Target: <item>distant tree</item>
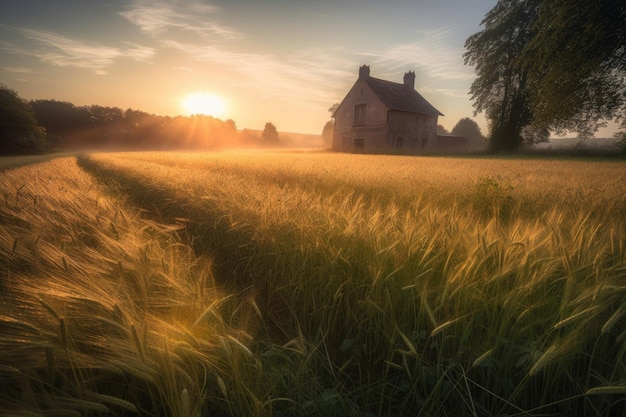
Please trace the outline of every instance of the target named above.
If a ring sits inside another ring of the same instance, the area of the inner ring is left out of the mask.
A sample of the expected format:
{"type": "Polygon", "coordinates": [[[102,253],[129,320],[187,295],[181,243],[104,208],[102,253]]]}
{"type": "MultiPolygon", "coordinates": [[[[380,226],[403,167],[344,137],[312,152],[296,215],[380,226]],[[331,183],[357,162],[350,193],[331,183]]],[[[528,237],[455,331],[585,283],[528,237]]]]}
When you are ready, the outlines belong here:
{"type": "Polygon", "coordinates": [[[437,127],[437,133],[440,134],[449,134],[448,130],[442,125],[438,124],[437,127]]]}
{"type": "Polygon", "coordinates": [[[233,132],[236,132],[237,128],[236,127],[236,122],[232,119],[227,119],[224,123],[226,124],[227,128],[233,132]]]}
{"type": "Polygon", "coordinates": [[[534,32],[533,27],[537,19],[537,10],[541,0],[500,0],[487,14],[481,23],[484,29],[468,38],[465,44],[466,50],[464,55],[465,63],[474,66],[477,77],[471,85],[470,92],[476,113],[484,111],[490,122],[489,144],[492,151],[516,151],[524,140],[522,130],[533,123],[533,115],[530,100],[531,87],[528,78],[528,70],[515,65],[524,49],[530,43],[534,32]]]}
{"type": "Polygon", "coordinates": [[[330,120],[326,122],[323,128],[322,133],[323,144],[325,148],[330,148],[333,146],[334,134],[335,121],[334,114],[339,107],[339,103],[337,102],[327,109],[330,114],[330,120]]]}
{"type": "Polygon", "coordinates": [[[538,10],[538,17],[533,29],[536,33],[520,57],[519,65],[528,72],[529,82],[533,87],[531,101],[536,124],[556,130],[572,130],[589,137],[603,123],[603,119],[626,120],[626,33],[624,29],[626,20],[626,3],[622,0],[542,0],[538,10]]]}
{"type": "Polygon", "coordinates": [[[45,129],[39,125],[32,108],[28,102],[20,98],[16,92],[1,84],[0,85],[0,154],[17,154],[40,153],[44,152],[46,147],[45,133],[45,129]]]}
{"type": "Polygon", "coordinates": [[[109,126],[121,123],[124,117],[124,113],[123,110],[117,107],[109,107],[96,105],[92,105],[88,108],[91,118],[92,124],[96,126],[109,126]]]}
{"type": "MultiPolygon", "coordinates": [[[[156,117],[145,112],[129,108],[123,112],[123,119],[121,123],[126,137],[126,143],[131,146],[144,148],[149,146],[149,143],[158,141],[158,137],[155,137],[154,126],[157,122],[156,117]]],[[[154,143],[154,146],[158,146],[157,143],[154,143]]]]}
{"type": "Polygon", "coordinates": [[[332,118],[334,119],[333,114],[334,116],[334,114],[338,108],[339,107],[339,103],[334,103],[328,110],[332,118]]]}
{"type": "Polygon", "coordinates": [[[485,139],[478,124],[473,120],[469,118],[461,118],[453,128],[451,134],[465,137],[468,141],[471,148],[479,148],[483,143],[485,139]]]}
{"type": "Polygon", "coordinates": [[[621,130],[623,131],[620,131],[615,134],[616,144],[618,151],[622,156],[626,156],[626,130],[621,130]]]}
{"type": "Polygon", "coordinates": [[[139,127],[145,121],[151,117],[151,115],[142,111],[132,109],[128,107],[128,109],[124,111],[123,117],[126,125],[129,127],[139,127]]]}
{"type": "Polygon", "coordinates": [[[277,130],[275,126],[270,122],[266,122],[265,126],[261,136],[264,145],[276,145],[280,143],[279,135],[277,130]]]}
{"type": "Polygon", "coordinates": [[[72,103],[53,100],[35,100],[30,102],[38,121],[46,130],[49,133],[61,136],[88,129],[92,126],[92,117],[88,107],[77,107],[72,103]]]}
{"type": "Polygon", "coordinates": [[[333,143],[334,129],[334,125],[335,125],[333,120],[328,120],[330,121],[327,121],[323,128],[322,132],[322,136],[325,149],[326,148],[331,148],[333,143]]]}

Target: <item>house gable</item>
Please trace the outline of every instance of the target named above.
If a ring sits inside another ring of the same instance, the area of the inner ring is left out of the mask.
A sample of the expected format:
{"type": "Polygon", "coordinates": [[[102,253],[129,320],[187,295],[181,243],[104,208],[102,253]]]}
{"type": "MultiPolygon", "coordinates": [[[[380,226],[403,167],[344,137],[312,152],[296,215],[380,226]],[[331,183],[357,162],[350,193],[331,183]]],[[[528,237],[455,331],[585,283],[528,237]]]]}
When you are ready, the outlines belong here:
{"type": "Polygon", "coordinates": [[[359,78],[336,109],[333,115],[336,121],[340,119],[349,125],[355,125],[355,111],[356,106],[365,105],[365,125],[384,123],[386,119],[386,114],[389,109],[367,82],[364,78],[359,78]]]}

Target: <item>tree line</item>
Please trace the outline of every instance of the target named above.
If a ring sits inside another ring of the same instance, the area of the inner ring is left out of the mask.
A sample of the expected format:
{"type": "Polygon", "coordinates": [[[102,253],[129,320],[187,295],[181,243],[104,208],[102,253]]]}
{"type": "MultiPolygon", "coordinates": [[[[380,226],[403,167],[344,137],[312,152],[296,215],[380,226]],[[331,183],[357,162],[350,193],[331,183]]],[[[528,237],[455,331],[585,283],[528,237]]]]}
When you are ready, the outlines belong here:
{"type": "Polygon", "coordinates": [[[56,149],[84,148],[95,147],[146,149],[211,149],[218,148],[231,144],[235,140],[236,124],[232,119],[224,121],[214,117],[201,115],[183,116],[160,116],[133,109],[123,110],[117,107],[109,107],[96,105],[86,106],[76,106],[71,103],[53,100],[35,100],[30,102],[37,120],[46,130],[49,145],[56,149]]]}
{"type": "Polygon", "coordinates": [[[77,106],[69,102],[53,100],[36,100],[28,101],[20,98],[16,92],[0,84],[0,155],[35,153],[42,153],[50,151],[84,149],[170,149],[211,150],[230,147],[263,146],[280,146],[281,142],[276,127],[268,121],[263,132],[245,130],[238,133],[235,121],[231,119],[225,120],[203,115],[181,116],[170,117],[151,114],[138,110],[96,105],[84,106],[77,106]]]}
{"type": "Polygon", "coordinates": [[[567,131],[577,132],[581,138],[589,137],[609,120],[621,123],[621,130],[616,136],[622,143],[626,142],[626,46],[625,39],[626,5],[622,0],[500,0],[485,16],[481,24],[483,29],[466,40],[465,64],[473,66],[477,75],[469,90],[476,113],[484,111],[489,123],[489,147],[496,152],[517,150],[522,144],[546,141],[552,131],[559,133],[567,131]]]}

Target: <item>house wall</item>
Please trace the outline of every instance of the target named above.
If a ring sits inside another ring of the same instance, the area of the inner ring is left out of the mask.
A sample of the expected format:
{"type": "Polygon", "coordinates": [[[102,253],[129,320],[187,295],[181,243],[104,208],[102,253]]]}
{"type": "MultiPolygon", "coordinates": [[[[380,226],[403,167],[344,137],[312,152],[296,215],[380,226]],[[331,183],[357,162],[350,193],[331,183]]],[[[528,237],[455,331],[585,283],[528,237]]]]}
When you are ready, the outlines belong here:
{"type": "Polygon", "coordinates": [[[359,79],[348,93],[334,114],[335,122],[333,144],[333,149],[340,151],[358,151],[371,152],[383,150],[387,148],[385,128],[387,120],[387,108],[365,81],[359,79]],[[355,125],[355,106],[362,104],[366,105],[364,125],[355,125]],[[362,139],[363,149],[355,149],[355,142],[359,144],[362,139]]]}
{"type": "Polygon", "coordinates": [[[436,133],[438,116],[433,115],[417,114],[413,113],[396,111],[391,111],[388,118],[387,139],[390,149],[394,149],[405,150],[413,152],[426,152],[433,151],[437,146],[436,133]]]}

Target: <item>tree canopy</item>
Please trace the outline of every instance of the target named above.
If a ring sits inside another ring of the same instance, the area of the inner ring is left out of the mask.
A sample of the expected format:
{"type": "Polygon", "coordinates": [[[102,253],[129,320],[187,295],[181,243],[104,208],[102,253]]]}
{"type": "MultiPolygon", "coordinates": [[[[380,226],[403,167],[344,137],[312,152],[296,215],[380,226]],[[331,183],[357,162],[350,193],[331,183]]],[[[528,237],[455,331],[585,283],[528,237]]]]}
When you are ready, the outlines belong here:
{"type": "Polygon", "coordinates": [[[624,29],[626,18],[625,6],[622,0],[499,0],[482,21],[483,29],[466,40],[465,63],[475,67],[476,77],[470,89],[476,113],[484,111],[490,123],[489,137],[491,149],[495,151],[508,151],[517,149],[523,142],[530,143],[547,140],[549,131],[574,130],[585,136],[591,134],[607,119],[624,120],[626,116],[626,53],[624,29]]]}
{"type": "Polygon", "coordinates": [[[519,64],[528,71],[530,81],[533,86],[532,103],[536,123],[557,130],[574,130],[586,135],[592,134],[605,119],[624,119],[626,111],[626,3],[622,0],[551,0],[541,2],[535,27],[536,33],[520,57],[519,64]]]}
{"type": "Polygon", "coordinates": [[[44,151],[46,146],[45,137],[45,129],[40,126],[35,117],[32,107],[24,100],[20,98],[16,92],[0,84],[0,154],[15,154],[40,153],[44,151]]]}

